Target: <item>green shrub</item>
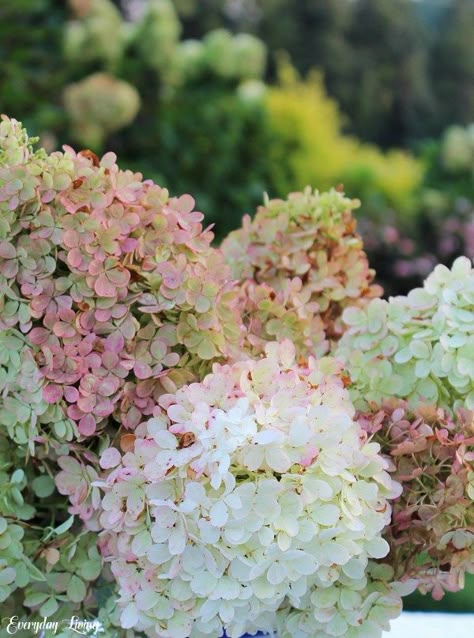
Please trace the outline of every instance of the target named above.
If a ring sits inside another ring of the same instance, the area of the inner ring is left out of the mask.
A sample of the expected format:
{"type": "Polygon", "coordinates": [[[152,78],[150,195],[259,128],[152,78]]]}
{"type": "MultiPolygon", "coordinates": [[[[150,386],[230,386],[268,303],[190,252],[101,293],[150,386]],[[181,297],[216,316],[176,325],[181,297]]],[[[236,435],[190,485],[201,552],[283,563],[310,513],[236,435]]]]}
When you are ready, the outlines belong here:
{"type": "Polygon", "coordinates": [[[337,182],[343,182],[346,190],[352,196],[362,197],[366,202],[365,210],[389,206],[394,207],[402,214],[409,214],[415,202],[415,195],[423,176],[423,165],[410,154],[400,151],[381,152],[374,146],[362,143],[357,139],[343,134],[344,121],[337,105],[325,92],[321,76],[315,72],[303,82],[287,61],[280,66],[280,80],[278,85],[269,89],[266,99],[273,139],[269,150],[271,169],[270,183],[276,194],[282,194],[289,190],[300,189],[310,183],[324,189],[337,182]]]}

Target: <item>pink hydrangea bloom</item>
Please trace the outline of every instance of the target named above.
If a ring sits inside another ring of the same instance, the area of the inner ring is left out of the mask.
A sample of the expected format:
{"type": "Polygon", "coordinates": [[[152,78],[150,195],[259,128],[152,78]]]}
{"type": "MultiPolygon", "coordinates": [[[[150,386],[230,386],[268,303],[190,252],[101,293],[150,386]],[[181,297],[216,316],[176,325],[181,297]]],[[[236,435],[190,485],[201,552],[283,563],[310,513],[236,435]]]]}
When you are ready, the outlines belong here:
{"type": "Polygon", "coordinates": [[[258,209],[254,218],[244,217],[242,228],[231,233],[223,242],[222,249],[235,278],[243,281],[241,300],[244,318],[248,314],[247,326],[250,351],[254,353],[262,342],[289,337],[297,344],[299,354],[306,356],[328,351],[329,342],[339,339],[344,328],[341,318],[342,311],[348,306],[364,306],[370,299],[381,295],[381,287],[373,284],[374,271],[369,268],[352,212],[360,203],[356,200],[351,200],[335,190],[325,193],[314,192],[308,188],[303,192],[290,194],[287,200],[270,200],[258,209]]]}

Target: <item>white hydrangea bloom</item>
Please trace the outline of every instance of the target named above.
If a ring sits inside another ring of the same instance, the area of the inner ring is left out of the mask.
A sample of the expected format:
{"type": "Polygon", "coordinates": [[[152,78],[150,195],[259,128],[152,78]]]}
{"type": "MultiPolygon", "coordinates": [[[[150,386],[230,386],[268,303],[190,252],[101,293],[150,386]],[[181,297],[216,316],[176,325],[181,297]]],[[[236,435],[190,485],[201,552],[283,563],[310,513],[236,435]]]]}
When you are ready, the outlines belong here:
{"type": "MultiPolygon", "coordinates": [[[[106,553],[119,587],[122,626],[142,631],[153,638],[221,637],[224,627],[229,638],[237,638],[246,632],[275,629],[279,624],[294,637],[292,625],[303,623],[312,637],[317,630],[340,636],[342,627],[361,628],[375,605],[369,602],[362,609],[358,592],[368,585],[367,567],[371,558],[383,558],[390,549],[380,533],[390,520],[391,509],[387,500],[399,494],[400,487],[392,481],[377,444],[361,441],[350,398],[339,375],[340,365],[334,360],[310,361],[305,369],[295,366],[292,343],[270,344],[265,359],[215,367],[202,383],[192,384],[161,398],[162,412],[137,428],[134,452],[126,452],[100,484],[105,493],[102,504],[101,525],[108,532],[106,553]]],[[[391,615],[369,622],[380,629],[391,615]]],[[[106,451],[104,465],[109,467],[115,455],[106,451]]]]}
{"type": "Polygon", "coordinates": [[[466,257],[459,257],[450,269],[439,264],[427,279],[423,288],[414,289],[406,296],[392,297],[388,302],[376,298],[363,309],[351,308],[344,311],[343,318],[349,327],[340,342],[335,355],[345,361],[352,380],[351,395],[357,408],[365,408],[370,401],[381,402],[384,398],[393,397],[407,398],[412,406],[424,401],[435,404],[448,410],[459,407],[474,409],[474,272],[471,261],[466,257]]]}

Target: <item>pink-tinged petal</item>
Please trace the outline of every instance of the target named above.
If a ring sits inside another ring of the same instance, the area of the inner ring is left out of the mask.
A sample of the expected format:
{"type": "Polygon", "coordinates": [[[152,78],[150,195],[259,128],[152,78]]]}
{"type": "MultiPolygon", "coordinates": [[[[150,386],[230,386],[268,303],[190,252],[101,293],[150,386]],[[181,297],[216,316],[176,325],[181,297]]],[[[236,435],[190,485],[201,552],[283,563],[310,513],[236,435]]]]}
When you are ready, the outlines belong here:
{"type": "Polygon", "coordinates": [[[91,275],[95,276],[100,274],[103,270],[103,263],[98,257],[98,251],[95,252],[95,257],[90,263],[88,267],[88,271],[91,275]]]}
{"type": "Polygon", "coordinates": [[[96,335],[90,334],[84,338],[78,346],[78,352],[82,357],[86,357],[92,350],[94,343],[96,339],[96,335]]]}
{"type": "Polygon", "coordinates": [[[89,490],[89,486],[85,480],[81,479],[79,483],[76,484],[76,488],[70,496],[70,500],[73,505],[78,505],[84,501],[87,497],[89,490]]]}
{"type": "Polygon", "coordinates": [[[63,242],[66,247],[71,248],[76,248],[79,246],[80,242],[79,234],[74,230],[68,230],[63,233],[63,242]]]}
{"type": "Polygon", "coordinates": [[[110,169],[114,167],[117,161],[117,157],[115,153],[113,152],[106,152],[108,153],[104,154],[100,161],[100,166],[104,168],[110,169]]]}
{"type": "Polygon", "coordinates": [[[48,403],[53,404],[58,403],[62,399],[63,395],[63,387],[59,385],[55,385],[49,384],[43,390],[43,399],[48,403]]]}
{"type": "Polygon", "coordinates": [[[41,291],[41,287],[40,286],[36,286],[32,284],[22,284],[21,287],[21,292],[23,296],[33,296],[41,291]]]}
{"type": "Polygon", "coordinates": [[[17,207],[18,209],[19,201],[19,197],[17,196],[13,196],[9,201],[8,205],[10,210],[15,210],[17,207]]]}
{"type": "Polygon", "coordinates": [[[174,404],[168,407],[167,412],[170,419],[178,423],[182,423],[188,421],[190,418],[190,414],[183,406],[174,404]]]}
{"type": "Polygon", "coordinates": [[[103,310],[99,309],[98,308],[95,312],[95,317],[98,322],[105,322],[109,320],[111,316],[111,311],[108,309],[103,310]]]}
{"type": "Polygon", "coordinates": [[[112,512],[108,513],[107,518],[108,522],[111,527],[120,521],[126,516],[123,512],[119,511],[120,512],[112,512]]]}
{"type": "Polygon", "coordinates": [[[125,416],[124,414],[122,422],[125,428],[133,430],[137,427],[142,420],[142,415],[140,411],[136,408],[133,405],[125,416]]]}
{"type": "Polygon", "coordinates": [[[96,402],[95,396],[86,396],[88,397],[81,396],[77,401],[77,406],[82,412],[87,414],[93,412],[96,402]]]}
{"type": "Polygon", "coordinates": [[[120,242],[120,246],[123,253],[129,253],[134,251],[136,247],[138,242],[136,239],[130,238],[126,238],[126,239],[120,242]]]}
{"type": "Polygon", "coordinates": [[[16,250],[12,244],[7,241],[3,241],[1,242],[0,243],[0,257],[4,259],[12,259],[16,257],[16,250]]]}
{"type": "Polygon", "coordinates": [[[81,378],[80,383],[80,390],[83,395],[90,395],[95,393],[95,389],[98,382],[98,380],[96,376],[92,374],[86,374],[81,378]]]}
{"type": "Polygon", "coordinates": [[[67,472],[59,472],[57,475],[55,480],[57,488],[60,494],[65,495],[71,495],[76,491],[78,484],[79,477],[75,474],[70,474],[67,472]]]}
{"type": "Polygon", "coordinates": [[[78,425],[79,432],[84,436],[90,436],[94,434],[96,430],[96,423],[94,417],[89,414],[81,418],[78,425]]]}
{"type": "Polygon", "coordinates": [[[106,351],[111,352],[117,354],[121,352],[124,348],[125,344],[125,340],[123,336],[120,332],[115,332],[107,337],[104,344],[106,351]]]}
{"type": "Polygon", "coordinates": [[[84,413],[76,404],[72,404],[68,407],[67,412],[67,414],[69,418],[75,421],[78,421],[83,415],[84,417],[84,413]]]}
{"type": "Polygon", "coordinates": [[[49,330],[42,328],[33,328],[30,332],[28,336],[31,343],[35,345],[40,345],[46,342],[50,334],[49,330]]]}
{"type": "Polygon", "coordinates": [[[149,378],[152,374],[152,368],[147,364],[142,362],[136,361],[133,369],[138,379],[144,379],[149,378]]]}
{"type": "Polygon", "coordinates": [[[102,361],[100,356],[96,353],[90,353],[90,354],[86,356],[85,361],[89,367],[90,368],[92,369],[96,369],[100,367],[102,361]]]}
{"type": "MultiPolygon", "coordinates": [[[[94,313],[90,311],[78,315],[78,319],[81,327],[84,331],[93,331],[95,324],[94,313]]],[[[83,301],[82,297],[77,301],[83,301]]]]}
{"type": "Polygon", "coordinates": [[[74,457],[70,456],[61,456],[58,460],[58,464],[61,468],[61,469],[65,471],[69,474],[75,474],[79,477],[82,473],[82,465],[74,457]]]}
{"type": "Polygon", "coordinates": [[[120,386],[120,382],[118,378],[111,376],[100,381],[97,388],[97,393],[103,396],[107,397],[111,396],[118,390],[120,386]]]}
{"type": "Polygon", "coordinates": [[[100,458],[100,466],[104,469],[110,469],[117,466],[121,461],[121,455],[118,449],[114,448],[107,448],[102,454],[100,458]]]}
{"type": "Polygon", "coordinates": [[[136,326],[132,318],[130,318],[126,320],[120,325],[120,331],[122,335],[123,335],[125,339],[133,339],[136,333],[136,326]]]}
{"type": "Polygon", "coordinates": [[[96,404],[94,411],[98,417],[104,417],[108,416],[113,413],[114,408],[114,404],[109,400],[103,400],[96,404]]]}
{"type": "Polygon", "coordinates": [[[70,266],[74,268],[79,268],[82,263],[83,259],[82,255],[79,249],[76,248],[69,251],[67,257],[67,261],[70,266]]]}
{"type": "MultiPolygon", "coordinates": [[[[82,454],[82,458],[88,461],[91,465],[95,465],[97,461],[97,455],[89,450],[85,449],[83,449],[81,453],[82,454]]],[[[92,468],[88,468],[93,471],[92,468]]]]}
{"type": "Polygon", "coordinates": [[[11,279],[17,276],[18,270],[18,262],[16,261],[10,260],[3,263],[0,267],[0,271],[6,279],[11,279]]]}
{"type": "Polygon", "coordinates": [[[106,351],[102,354],[102,365],[108,370],[113,370],[119,363],[119,359],[118,355],[112,352],[106,351]]]}
{"type": "Polygon", "coordinates": [[[173,367],[177,365],[180,359],[180,356],[176,353],[169,353],[163,358],[162,363],[164,365],[168,367],[169,368],[173,367]]]}
{"type": "Polygon", "coordinates": [[[138,383],[135,389],[136,396],[140,398],[146,398],[152,395],[155,388],[155,379],[148,379],[139,383],[138,383]]]}
{"type": "Polygon", "coordinates": [[[182,194],[177,201],[177,207],[180,212],[185,214],[193,211],[195,204],[195,200],[191,195],[187,194],[182,194]]]}
{"type": "Polygon", "coordinates": [[[101,297],[112,298],[116,296],[116,287],[112,284],[111,284],[109,280],[105,274],[101,274],[95,282],[94,287],[95,292],[101,297]]]}
{"type": "Polygon", "coordinates": [[[65,386],[64,389],[64,396],[66,400],[69,403],[74,403],[78,400],[79,396],[79,392],[78,391],[75,387],[71,386],[65,386]]]}
{"type": "MultiPolygon", "coordinates": [[[[59,315],[61,320],[67,323],[71,323],[75,320],[76,314],[69,305],[62,305],[59,311],[59,315]]],[[[67,296],[65,300],[68,300],[67,296]]]]}
{"type": "Polygon", "coordinates": [[[53,331],[56,336],[62,338],[71,338],[75,336],[76,332],[73,326],[63,322],[56,322],[53,327],[53,331]]]}
{"type": "Polygon", "coordinates": [[[44,192],[41,198],[41,201],[44,203],[48,203],[52,201],[55,197],[56,194],[54,190],[48,190],[44,192]]]}
{"type": "Polygon", "coordinates": [[[122,270],[118,268],[115,268],[107,271],[107,279],[118,287],[122,287],[127,285],[130,279],[130,272],[125,269],[122,270]]]}
{"type": "Polygon", "coordinates": [[[116,319],[124,317],[127,314],[128,310],[127,306],[122,304],[116,304],[116,305],[112,307],[111,311],[112,317],[116,319]]]}

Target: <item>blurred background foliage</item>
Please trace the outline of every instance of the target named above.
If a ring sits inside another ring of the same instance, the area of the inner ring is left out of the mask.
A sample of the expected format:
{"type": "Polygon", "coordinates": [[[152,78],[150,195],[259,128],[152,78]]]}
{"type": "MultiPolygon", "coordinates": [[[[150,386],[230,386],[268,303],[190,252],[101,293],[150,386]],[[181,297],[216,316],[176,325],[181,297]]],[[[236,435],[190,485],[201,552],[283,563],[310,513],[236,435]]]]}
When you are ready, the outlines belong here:
{"type": "MultiPolygon", "coordinates": [[[[264,190],[274,197],[310,185],[323,189],[343,182],[347,194],[363,200],[357,216],[370,259],[387,294],[400,294],[419,284],[436,262],[451,263],[459,254],[474,255],[474,0],[177,0],[1,0],[0,5],[0,110],[22,121],[50,152],[64,142],[100,153],[111,149],[118,154],[121,164],[167,186],[172,193],[191,192],[219,238],[240,224],[241,215],[261,203],[264,190]]],[[[465,592],[444,599],[445,609],[474,611],[474,583],[471,579],[465,592]]],[[[410,608],[430,608],[429,599],[416,597],[407,601],[410,608]]]]}

